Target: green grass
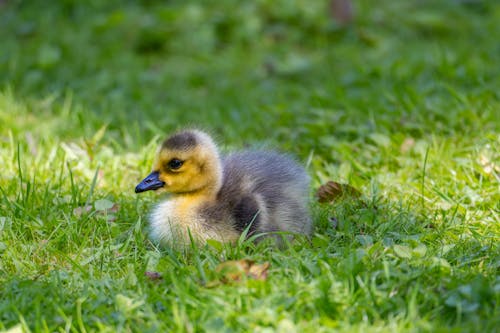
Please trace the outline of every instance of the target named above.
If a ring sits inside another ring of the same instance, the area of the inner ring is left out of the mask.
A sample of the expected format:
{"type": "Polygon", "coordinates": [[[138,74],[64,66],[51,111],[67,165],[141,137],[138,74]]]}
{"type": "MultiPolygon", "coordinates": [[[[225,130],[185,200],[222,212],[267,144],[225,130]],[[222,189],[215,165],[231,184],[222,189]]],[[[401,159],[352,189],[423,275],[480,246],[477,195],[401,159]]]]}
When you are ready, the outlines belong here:
{"type": "Polygon", "coordinates": [[[34,332],[157,331],[248,331],[309,332],[338,331],[379,332],[447,331],[494,332],[500,327],[500,47],[500,5],[495,1],[368,1],[355,1],[356,17],[351,26],[339,27],[327,15],[327,1],[259,1],[243,3],[226,0],[186,4],[182,1],[73,2],[68,0],[49,5],[40,1],[11,1],[0,3],[0,321],[0,331],[15,327],[34,332]],[[157,198],[152,194],[136,196],[132,189],[149,170],[157,144],[169,132],[185,126],[200,126],[215,134],[226,150],[258,145],[290,152],[306,163],[313,182],[311,198],[315,227],[311,242],[299,242],[283,250],[243,243],[233,247],[204,246],[184,252],[157,248],[148,240],[146,214],[157,198]],[[243,257],[271,264],[268,279],[207,288],[205,284],[215,278],[218,263],[243,257]],[[364,194],[363,202],[344,200],[331,205],[314,204],[314,189],[327,180],[349,183],[364,194]],[[146,270],[160,273],[163,280],[155,281],[145,275],[146,270]],[[339,222],[335,229],[330,221],[332,217],[339,222]]]}

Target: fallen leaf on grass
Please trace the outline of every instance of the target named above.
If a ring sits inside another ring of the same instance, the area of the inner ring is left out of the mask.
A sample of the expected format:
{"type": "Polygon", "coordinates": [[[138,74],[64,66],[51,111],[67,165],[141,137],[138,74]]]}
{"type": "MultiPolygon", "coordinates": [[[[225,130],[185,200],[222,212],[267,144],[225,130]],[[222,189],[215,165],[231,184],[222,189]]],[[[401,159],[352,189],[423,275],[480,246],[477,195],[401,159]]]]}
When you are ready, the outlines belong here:
{"type": "Polygon", "coordinates": [[[261,264],[256,264],[253,260],[245,259],[240,260],[227,261],[218,265],[215,270],[218,276],[216,280],[211,281],[207,283],[207,287],[214,287],[223,284],[228,284],[240,282],[249,279],[263,281],[267,279],[268,274],[268,270],[270,266],[269,262],[265,262],[261,264]]]}
{"type": "Polygon", "coordinates": [[[328,203],[333,202],[343,197],[359,198],[362,194],[358,190],[351,186],[347,184],[343,184],[332,181],[328,181],[328,182],[319,187],[316,194],[319,202],[322,203],[328,203]]]}
{"type": "Polygon", "coordinates": [[[83,206],[80,206],[74,209],[73,208],[73,213],[76,217],[80,217],[85,213],[87,213],[91,212],[92,208],[92,205],[87,205],[83,206]]]}
{"type": "Polygon", "coordinates": [[[154,281],[158,281],[163,279],[163,277],[157,272],[147,271],[146,270],[145,275],[149,280],[154,281]]]}
{"type": "Polygon", "coordinates": [[[247,276],[253,279],[263,281],[267,279],[268,274],[268,270],[270,266],[271,265],[267,262],[266,262],[262,264],[251,264],[248,270],[247,276]]]}

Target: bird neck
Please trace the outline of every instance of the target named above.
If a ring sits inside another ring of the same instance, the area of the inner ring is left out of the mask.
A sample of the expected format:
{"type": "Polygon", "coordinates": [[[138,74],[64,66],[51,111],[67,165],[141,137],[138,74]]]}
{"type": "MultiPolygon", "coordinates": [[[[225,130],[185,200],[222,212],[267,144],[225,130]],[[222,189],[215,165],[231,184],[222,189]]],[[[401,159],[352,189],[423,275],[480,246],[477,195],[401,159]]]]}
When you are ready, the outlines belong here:
{"type": "Polygon", "coordinates": [[[208,187],[208,186],[201,189],[195,191],[180,193],[175,194],[173,199],[176,203],[176,210],[181,216],[185,216],[190,210],[192,212],[197,210],[198,208],[207,204],[212,204],[216,201],[217,195],[217,191],[214,190],[213,187],[208,187]]]}

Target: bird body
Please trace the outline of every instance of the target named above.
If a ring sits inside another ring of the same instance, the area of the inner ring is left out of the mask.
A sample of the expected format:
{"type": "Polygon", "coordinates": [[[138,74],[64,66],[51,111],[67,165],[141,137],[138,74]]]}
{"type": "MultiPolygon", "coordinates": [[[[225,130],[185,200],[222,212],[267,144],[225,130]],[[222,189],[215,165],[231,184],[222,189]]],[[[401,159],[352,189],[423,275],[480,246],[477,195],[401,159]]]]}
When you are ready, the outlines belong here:
{"type": "Polygon", "coordinates": [[[187,130],[175,134],[165,140],[158,152],[153,168],[153,172],[136,187],[136,193],[152,189],[157,190],[165,190],[172,195],[155,206],[150,215],[151,237],[161,244],[188,244],[192,240],[203,242],[212,239],[222,242],[235,242],[245,230],[248,236],[262,234],[274,234],[281,233],[310,235],[311,229],[311,221],[308,209],[308,193],[309,179],[304,169],[288,156],[274,152],[260,151],[245,151],[233,153],[221,158],[216,145],[206,133],[196,130],[187,130]]]}

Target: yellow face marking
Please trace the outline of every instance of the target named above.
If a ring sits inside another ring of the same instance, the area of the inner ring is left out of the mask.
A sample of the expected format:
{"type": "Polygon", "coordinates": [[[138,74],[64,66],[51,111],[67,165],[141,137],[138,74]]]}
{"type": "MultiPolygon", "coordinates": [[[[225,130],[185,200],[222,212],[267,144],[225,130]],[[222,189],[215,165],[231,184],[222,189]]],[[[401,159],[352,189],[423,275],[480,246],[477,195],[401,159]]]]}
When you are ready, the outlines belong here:
{"type": "Polygon", "coordinates": [[[205,164],[204,155],[200,153],[200,150],[195,148],[188,150],[172,150],[163,148],[158,153],[158,157],[153,166],[153,170],[159,172],[159,179],[165,183],[164,190],[171,193],[187,193],[195,191],[205,186],[210,177],[203,172],[203,165],[205,164]],[[173,159],[177,159],[183,162],[181,166],[177,169],[173,169],[169,166],[169,162],[173,159]]]}

